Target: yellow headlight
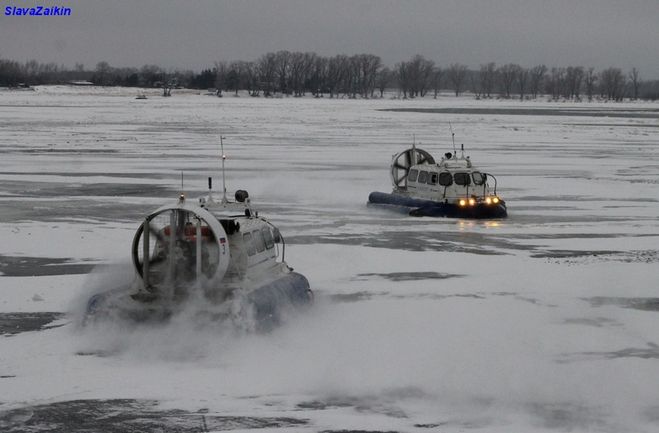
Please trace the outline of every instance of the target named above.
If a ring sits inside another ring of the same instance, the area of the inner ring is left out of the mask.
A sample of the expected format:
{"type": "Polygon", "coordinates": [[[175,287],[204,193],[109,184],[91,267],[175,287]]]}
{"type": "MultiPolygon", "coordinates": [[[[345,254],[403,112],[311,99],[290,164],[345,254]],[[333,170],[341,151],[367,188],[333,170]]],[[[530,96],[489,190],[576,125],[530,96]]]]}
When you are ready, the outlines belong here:
{"type": "Polygon", "coordinates": [[[499,202],[499,198],[497,197],[493,197],[492,201],[494,202],[492,203],[496,203],[495,204],[499,202]]]}
{"type": "Polygon", "coordinates": [[[490,204],[492,203],[492,199],[489,197],[488,196],[485,200],[486,204],[490,204]]]}
{"type": "Polygon", "coordinates": [[[466,201],[464,199],[460,199],[459,201],[459,205],[461,206],[465,206],[466,205],[466,201]]]}
{"type": "Polygon", "coordinates": [[[475,205],[476,201],[475,199],[471,198],[469,200],[469,205],[471,206],[475,205]]]}

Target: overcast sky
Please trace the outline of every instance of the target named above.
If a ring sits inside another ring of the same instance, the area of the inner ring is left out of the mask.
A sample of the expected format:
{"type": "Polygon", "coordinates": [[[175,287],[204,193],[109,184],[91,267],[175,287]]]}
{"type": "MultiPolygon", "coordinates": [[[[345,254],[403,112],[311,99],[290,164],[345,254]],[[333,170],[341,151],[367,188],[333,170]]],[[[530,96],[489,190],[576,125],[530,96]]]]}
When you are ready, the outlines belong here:
{"type": "Polygon", "coordinates": [[[73,65],[78,62],[89,68],[104,60],[115,66],[138,66],[149,64],[198,70],[211,66],[215,60],[254,60],[264,53],[277,50],[312,51],[322,55],[369,53],[378,55],[389,67],[418,53],[443,66],[457,62],[474,68],[491,61],[501,64],[512,62],[526,67],[541,63],[551,66],[580,65],[599,69],[614,66],[627,70],[637,66],[643,78],[659,78],[659,0],[231,0],[80,0],[66,1],[0,0],[0,57],[24,61],[30,59],[73,65]],[[5,16],[6,6],[28,6],[36,4],[53,4],[73,8],[70,17],[25,17],[5,16]]]}

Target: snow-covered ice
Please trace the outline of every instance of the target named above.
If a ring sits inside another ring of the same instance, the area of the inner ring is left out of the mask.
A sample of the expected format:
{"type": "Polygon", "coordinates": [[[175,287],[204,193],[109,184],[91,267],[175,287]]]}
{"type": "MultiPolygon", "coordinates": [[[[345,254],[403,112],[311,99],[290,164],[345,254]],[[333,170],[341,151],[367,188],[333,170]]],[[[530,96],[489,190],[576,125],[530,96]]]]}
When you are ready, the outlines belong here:
{"type": "Polygon", "coordinates": [[[659,105],[648,103],[583,103],[536,101],[478,101],[468,98],[353,100],[346,99],[214,97],[188,92],[136,101],[134,90],[49,86],[30,92],[0,91],[0,359],[0,426],[3,431],[246,431],[443,431],[524,432],[567,431],[654,432],[659,426],[659,294],[659,105]],[[219,186],[219,134],[224,135],[229,189],[248,189],[255,207],[280,228],[287,241],[286,261],[309,279],[318,299],[311,311],[289,318],[283,326],[267,334],[244,334],[220,325],[201,324],[183,318],[160,328],[137,328],[112,323],[101,329],[80,329],[77,321],[81,303],[93,290],[130,281],[130,242],[142,216],[180,193],[181,171],[188,196],[204,195],[207,175],[219,186]],[[509,219],[493,221],[415,218],[390,210],[365,206],[369,192],[390,190],[388,167],[391,156],[413,142],[437,156],[451,149],[448,121],[476,165],[498,176],[498,190],[508,203],[509,219]]]}

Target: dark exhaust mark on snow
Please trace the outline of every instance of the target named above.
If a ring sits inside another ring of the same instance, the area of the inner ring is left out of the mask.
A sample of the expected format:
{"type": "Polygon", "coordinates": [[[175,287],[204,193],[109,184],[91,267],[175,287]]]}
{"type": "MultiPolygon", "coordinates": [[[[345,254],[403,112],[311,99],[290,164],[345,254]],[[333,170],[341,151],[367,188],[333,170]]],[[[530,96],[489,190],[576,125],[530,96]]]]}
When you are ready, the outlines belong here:
{"type": "Polygon", "coordinates": [[[554,256],[550,253],[540,253],[532,257],[543,257],[555,262],[565,264],[579,264],[587,261],[592,262],[611,262],[634,263],[654,263],[659,262],[659,251],[655,250],[612,251],[599,251],[595,252],[589,251],[576,251],[570,250],[566,252],[562,251],[554,256]]]}
{"type": "MultiPolygon", "coordinates": [[[[422,390],[415,387],[401,387],[387,390],[377,395],[347,396],[332,396],[322,400],[314,400],[302,402],[297,405],[297,408],[303,410],[322,410],[342,408],[351,408],[360,413],[372,413],[400,419],[408,418],[408,416],[397,404],[404,400],[423,400],[430,397],[422,390]]],[[[330,430],[333,431],[344,431],[342,430],[330,430]]]]}
{"type": "MultiPolygon", "coordinates": [[[[75,178],[71,178],[70,183],[62,182],[40,182],[4,181],[0,182],[0,186],[12,192],[15,197],[37,198],[70,197],[90,196],[99,197],[176,197],[177,189],[159,184],[123,183],[89,183],[81,184],[77,182],[75,178]]],[[[60,173],[61,177],[70,175],[60,173]]]]}
{"type": "Polygon", "coordinates": [[[554,430],[569,431],[599,431],[606,426],[606,413],[596,409],[579,405],[564,403],[531,403],[528,405],[530,413],[534,415],[539,421],[541,427],[554,430]]]}
{"type": "Polygon", "coordinates": [[[602,317],[597,317],[593,318],[569,318],[564,320],[563,324],[574,325],[579,325],[586,326],[597,327],[624,326],[619,322],[610,318],[602,317]]]}
{"type": "Polygon", "coordinates": [[[577,110],[563,109],[542,109],[520,108],[392,108],[388,109],[380,109],[377,111],[440,114],[463,114],[486,115],[510,115],[533,116],[558,116],[581,117],[633,118],[659,119],[659,110],[653,109],[640,109],[636,110],[632,109],[623,110],[601,109],[581,109],[577,110]]]}
{"type": "Polygon", "coordinates": [[[479,294],[467,293],[459,293],[455,294],[449,294],[445,295],[437,294],[422,294],[407,296],[409,295],[397,295],[392,297],[398,299],[422,299],[443,300],[453,298],[461,298],[476,299],[481,300],[487,297],[479,294]]]}
{"type": "Polygon", "coordinates": [[[376,430],[357,430],[351,429],[347,430],[343,429],[345,430],[323,430],[319,432],[322,433],[399,433],[398,431],[386,430],[388,431],[376,430]]]}
{"type": "Polygon", "coordinates": [[[64,313],[56,312],[39,312],[21,313],[17,312],[15,313],[0,313],[0,335],[14,335],[25,332],[36,331],[57,327],[63,325],[47,326],[51,323],[64,317],[64,313]]]}
{"type": "Polygon", "coordinates": [[[390,280],[395,282],[424,280],[433,279],[446,279],[460,277],[464,275],[433,272],[393,272],[391,273],[360,273],[352,280],[357,281],[362,281],[370,279],[373,277],[378,277],[390,280]]]}
{"type": "Polygon", "coordinates": [[[614,351],[596,351],[580,352],[569,354],[565,354],[559,361],[559,363],[566,363],[570,362],[588,360],[593,358],[611,360],[628,358],[649,359],[659,359],[659,345],[651,342],[647,342],[645,347],[636,348],[632,347],[614,351]]]}
{"type": "Polygon", "coordinates": [[[607,255],[614,255],[621,254],[621,251],[607,250],[583,250],[585,251],[577,250],[551,250],[544,252],[540,252],[532,254],[531,257],[536,258],[556,258],[561,259],[568,258],[591,257],[595,257],[607,255]]]}
{"type": "Polygon", "coordinates": [[[97,263],[71,263],[72,259],[64,258],[29,257],[19,256],[10,256],[0,255],[0,274],[13,277],[42,276],[79,274],[88,274],[97,263]]]}
{"type": "Polygon", "coordinates": [[[375,296],[379,296],[388,295],[388,292],[375,293],[368,291],[359,291],[361,292],[347,293],[335,294],[329,295],[329,299],[334,302],[346,302],[344,303],[353,302],[366,301],[371,299],[375,296]]]}
{"type": "Polygon", "coordinates": [[[159,410],[157,401],[149,400],[114,399],[112,400],[74,400],[34,406],[0,412],[0,429],[5,433],[25,433],[29,432],[50,433],[62,432],[73,433],[101,432],[108,433],[158,433],[165,432],[192,433],[246,429],[281,428],[287,429],[307,425],[308,420],[286,417],[268,417],[213,415],[204,409],[194,412],[182,410],[159,410]]]}
{"type": "Polygon", "coordinates": [[[489,295],[500,296],[511,297],[516,300],[538,306],[545,307],[553,308],[557,307],[557,305],[544,302],[536,298],[529,297],[520,295],[514,292],[494,292],[489,295]]]}
{"type": "Polygon", "coordinates": [[[121,151],[114,149],[79,148],[62,148],[46,147],[38,148],[32,147],[34,148],[20,148],[6,149],[4,153],[10,152],[15,153],[20,153],[36,155],[57,154],[64,155],[103,154],[115,154],[121,151]]]}
{"type": "Polygon", "coordinates": [[[352,397],[330,397],[324,401],[318,400],[307,401],[299,403],[296,407],[299,409],[310,410],[322,410],[340,408],[344,408],[353,407],[359,404],[359,399],[352,397]]]}
{"type": "Polygon", "coordinates": [[[31,221],[48,222],[65,222],[69,223],[74,219],[83,219],[92,222],[132,222],[139,221],[145,212],[155,206],[142,203],[126,203],[91,201],[79,198],[75,199],[64,198],[56,202],[33,200],[16,201],[12,200],[9,206],[0,206],[0,221],[23,222],[31,221]]]}
{"type": "Polygon", "coordinates": [[[565,126],[591,127],[596,128],[601,128],[605,127],[612,128],[622,128],[626,127],[631,128],[659,128],[659,124],[639,123],[564,123],[565,126]]]}
{"type": "Polygon", "coordinates": [[[659,298],[637,298],[615,297],[593,297],[589,298],[581,298],[590,303],[592,307],[614,306],[618,306],[623,308],[627,308],[645,311],[659,312],[659,298]]]}
{"type": "Polygon", "coordinates": [[[329,299],[334,302],[345,303],[368,301],[377,298],[402,299],[425,299],[437,301],[440,301],[453,298],[465,298],[482,300],[487,298],[484,294],[466,293],[444,294],[427,293],[423,294],[412,294],[408,295],[398,294],[394,295],[389,292],[372,292],[360,291],[362,292],[357,292],[341,294],[333,294],[328,296],[329,299]]]}
{"type": "Polygon", "coordinates": [[[387,231],[379,234],[358,235],[341,233],[316,236],[308,235],[288,236],[286,240],[288,244],[320,244],[359,245],[368,247],[415,251],[436,251],[469,253],[483,255],[502,255],[507,253],[498,250],[503,249],[528,250],[534,248],[524,245],[518,245],[501,238],[470,232],[458,232],[398,231],[387,231]]]}

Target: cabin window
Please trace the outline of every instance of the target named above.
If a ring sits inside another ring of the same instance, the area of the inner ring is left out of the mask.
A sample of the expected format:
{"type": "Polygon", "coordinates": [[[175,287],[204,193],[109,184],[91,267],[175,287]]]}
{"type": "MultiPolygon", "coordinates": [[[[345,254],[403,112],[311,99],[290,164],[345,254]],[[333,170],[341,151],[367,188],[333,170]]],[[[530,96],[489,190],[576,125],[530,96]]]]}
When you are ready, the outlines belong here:
{"type": "Polygon", "coordinates": [[[472,178],[475,185],[482,185],[484,184],[486,179],[486,175],[482,173],[478,172],[473,172],[472,174],[472,178]]]}
{"type": "Polygon", "coordinates": [[[252,232],[255,247],[258,253],[264,252],[266,248],[265,244],[265,241],[262,233],[260,230],[256,230],[252,232]]]}
{"type": "Polygon", "coordinates": [[[439,173],[439,184],[446,187],[452,185],[453,183],[453,177],[450,172],[443,172],[439,173]]]}
{"type": "Polygon", "coordinates": [[[469,173],[462,172],[458,172],[454,174],[454,179],[456,184],[463,186],[467,186],[471,184],[471,178],[469,174],[469,173]]]}
{"type": "Polygon", "coordinates": [[[426,181],[428,177],[428,172],[424,171],[420,171],[419,174],[417,181],[419,183],[426,183],[426,181]]]}
{"type": "Polygon", "coordinates": [[[432,171],[429,175],[427,182],[428,184],[432,185],[436,185],[438,180],[438,174],[436,173],[432,173],[432,171]]]}
{"type": "Polygon", "coordinates": [[[243,234],[243,239],[247,252],[249,256],[252,256],[256,253],[256,249],[252,241],[252,234],[248,232],[243,234]]]}
{"type": "Polygon", "coordinates": [[[409,171],[408,180],[416,183],[418,175],[418,170],[412,169],[409,171]]]}
{"type": "Polygon", "coordinates": [[[261,229],[265,241],[265,245],[267,249],[272,249],[274,246],[274,240],[271,232],[269,228],[265,227],[261,229]]]}

